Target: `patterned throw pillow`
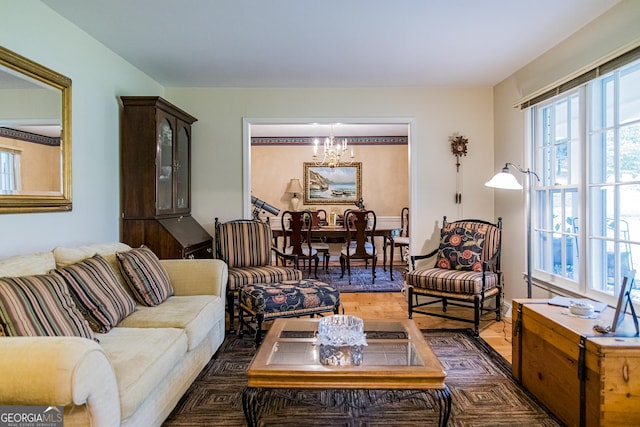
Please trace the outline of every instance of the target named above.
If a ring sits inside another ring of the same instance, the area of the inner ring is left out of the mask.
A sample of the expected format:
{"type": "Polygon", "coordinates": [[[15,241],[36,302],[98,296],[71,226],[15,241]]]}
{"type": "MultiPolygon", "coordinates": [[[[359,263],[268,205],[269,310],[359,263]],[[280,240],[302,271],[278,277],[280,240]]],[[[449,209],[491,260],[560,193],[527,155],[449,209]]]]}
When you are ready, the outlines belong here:
{"type": "Polygon", "coordinates": [[[441,240],[436,265],[437,268],[459,270],[482,271],[482,253],[485,240],[485,230],[469,229],[461,227],[442,228],[441,240]]]}
{"type": "Polygon", "coordinates": [[[5,336],[77,336],[97,340],[93,332],[75,304],[63,279],[57,275],[41,275],[0,278],[0,328],[5,336]]]}
{"type": "Polygon", "coordinates": [[[55,270],[55,273],[61,275],[67,283],[78,308],[84,315],[92,329],[97,332],[105,333],[114,327],[123,319],[135,311],[135,302],[127,293],[117,278],[113,269],[106,259],[97,253],[92,258],[88,258],[80,262],[55,270]]]}
{"type": "Polygon", "coordinates": [[[120,263],[121,270],[132,292],[140,303],[149,306],[156,306],[163,302],[174,293],[169,277],[166,271],[155,254],[148,248],[143,246],[126,252],[119,252],[116,254],[120,263]]]}

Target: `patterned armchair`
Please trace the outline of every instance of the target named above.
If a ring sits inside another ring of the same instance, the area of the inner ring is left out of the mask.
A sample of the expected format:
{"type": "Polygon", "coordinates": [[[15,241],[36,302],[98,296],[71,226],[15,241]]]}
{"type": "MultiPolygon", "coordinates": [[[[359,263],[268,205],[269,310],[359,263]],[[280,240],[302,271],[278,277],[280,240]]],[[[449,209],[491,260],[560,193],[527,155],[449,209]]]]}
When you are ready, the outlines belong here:
{"type": "Polygon", "coordinates": [[[501,320],[501,298],[502,290],[500,264],[502,219],[498,217],[498,223],[494,224],[483,220],[467,219],[449,223],[444,216],[439,247],[428,254],[411,257],[412,270],[406,274],[406,281],[408,288],[408,314],[410,319],[416,313],[473,323],[475,336],[479,335],[479,325],[481,316],[487,313],[495,313],[497,322],[501,320]],[[474,312],[473,321],[467,318],[446,314],[448,305],[473,308],[474,312]],[[436,256],[435,267],[415,269],[416,260],[430,258],[436,256]],[[425,306],[442,302],[442,313],[425,310],[425,306]],[[493,298],[496,303],[491,307],[485,307],[485,302],[493,298]],[[419,297],[431,297],[427,300],[419,301],[419,297]]]}
{"type": "Polygon", "coordinates": [[[274,254],[282,259],[291,259],[297,266],[297,257],[293,255],[286,255],[273,247],[273,239],[270,224],[254,220],[235,220],[222,223],[215,217],[216,257],[224,261],[228,266],[227,301],[227,309],[230,321],[229,331],[234,331],[234,317],[235,302],[239,289],[246,285],[276,283],[289,280],[302,280],[302,271],[295,268],[272,265],[272,258],[274,254]]]}

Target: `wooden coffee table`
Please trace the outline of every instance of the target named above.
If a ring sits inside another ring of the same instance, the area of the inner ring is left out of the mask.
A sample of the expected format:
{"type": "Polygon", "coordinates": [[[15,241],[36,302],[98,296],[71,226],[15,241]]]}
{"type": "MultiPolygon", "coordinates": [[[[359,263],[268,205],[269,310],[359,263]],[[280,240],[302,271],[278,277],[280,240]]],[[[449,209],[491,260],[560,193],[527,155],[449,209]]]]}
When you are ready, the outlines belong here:
{"type": "Polygon", "coordinates": [[[451,409],[451,394],[445,383],[446,372],[419,330],[411,320],[385,321],[364,320],[368,346],[363,347],[363,363],[358,366],[327,366],[320,363],[318,356],[319,348],[314,342],[319,319],[277,319],[271,327],[247,370],[248,385],[243,394],[243,408],[248,426],[256,426],[263,411],[273,397],[299,402],[299,389],[325,389],[333,393],[333,399],[328,399],[336,405],[344,405],[356,411],[381,403],[409,399],[427,401],[431,399],[439,406],[439,426],[447,425],[451,409]],[[354,393],[360,390],[376,390],[376,393],[354,393]]]}

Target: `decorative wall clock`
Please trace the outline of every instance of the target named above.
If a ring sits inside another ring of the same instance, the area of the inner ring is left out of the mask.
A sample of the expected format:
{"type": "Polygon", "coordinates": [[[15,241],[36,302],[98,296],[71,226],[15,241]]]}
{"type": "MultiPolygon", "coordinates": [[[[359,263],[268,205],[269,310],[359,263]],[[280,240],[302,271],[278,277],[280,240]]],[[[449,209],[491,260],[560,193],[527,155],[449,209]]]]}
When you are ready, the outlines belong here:
{"type": "Polygon", "coordinates": [[[461,205],[462,203],[462,195],[460,189],[460,179],[459,175],[460,159],[461,156],[466,156],[467,150],[468,139],[462,136],[457,133],[453,133],[449,138],[452,153],[456,158],[456,186],[455,203],[461,205]]]}
{"type": "Polygon", "coordinates": [[[454,134],[449,137],[449,141],[451,145],[451,149],[454,156],[456,156],[456,171],[459,172],[460,160],[460,156],[466,156],[467,150],[468,139],[464,137],[457,134],[454,134]]]}

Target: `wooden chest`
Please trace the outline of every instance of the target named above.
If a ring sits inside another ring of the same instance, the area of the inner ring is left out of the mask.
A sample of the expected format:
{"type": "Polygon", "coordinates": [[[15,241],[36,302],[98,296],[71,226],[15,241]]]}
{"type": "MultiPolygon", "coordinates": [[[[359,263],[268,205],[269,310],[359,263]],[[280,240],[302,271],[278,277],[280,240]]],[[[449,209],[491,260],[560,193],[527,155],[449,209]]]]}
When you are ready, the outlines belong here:
{"type": "MultiPolygon", "coordinates": [[[[640,426],[640,337],[603,336],[592,331],[597,319],[585,319],[571,316],[561,307],[549,305],[546,300],[521,299],[513,301],[512,352],[513,361],[512,366],[514,376],[563,422],[570,426],[640,426]]],[[[610,325],[615,309],[607,308],[601,314],[603,325],[610,325]]],[[[631,331],[628,316],[622,326],[622,333],[631,331]]]]}

